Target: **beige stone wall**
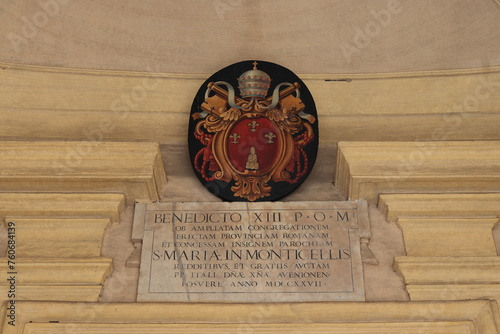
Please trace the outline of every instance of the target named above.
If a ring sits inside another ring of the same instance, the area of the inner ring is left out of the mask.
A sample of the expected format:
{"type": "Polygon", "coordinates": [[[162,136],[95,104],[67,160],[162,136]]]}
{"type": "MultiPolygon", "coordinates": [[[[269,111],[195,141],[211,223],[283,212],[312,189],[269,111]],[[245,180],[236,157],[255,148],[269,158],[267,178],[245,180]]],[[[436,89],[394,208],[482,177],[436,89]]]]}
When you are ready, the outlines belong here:
{"type": "Polygon", "coordinates": [[[182,73],[211,73],[236,61],[253,58],[272,61],[288,67],[297,73],[374,73],[473,68],[500,65],[500,7],[495,0],[449,0],[443,1],[353,0],[349,1],[329,0],[302,1],[298,0],[203,0],[165,1],[149,0],[135,1],[59,0],[49,1],[23,0],[17,1],[1,0],[0,5],[0,61],[78,68],[109,69],[182,73]],[[40,8],[42,3],[60,3],[47,7],[50,17],[40,8]]]}
{"type": "MultiPolygon", "coordinates": [[[[5,306],[0,310],[2,333],[122,333],[125,327],[131,333],[187,333],[199,330],[202,323],[211,323],[212,332],[247,330],[260,333],[302,331],[361,333],[497,333],[500,329],[498,284],[500,239],[498,196],[500,99],[500,5],[496,0],[400,1],[263,0],[113,1],[82,0],[0,1],[0,218],[17,221],[34,244],[20,247],[20,265],[25,271],[21,291],[27,302],[19,302],[19,327],[13,328],[4,323],[5,306]],[[127,262],[136,248],[131,239],[134,200],[186,201],[218,201],[203,188],[190,169],[186,143],[189,109],[196,91],[207,76],[230,63],[252,58],[278,62],[302,76],[317,102],[321,140],[317,165],[306,182],[284,201],[344,200],[365,197],[371,201],[369,209],[372,234],[369,246],[376,260],[364,264],[367,303],[335,303],[260,305],[237,305],[135,304],[139,269],[127,262]],[[398,166],[407,163],[411,168],[388,188],[382,187],[385,170],[398,171],[398,166]],[[410,162],[429,150],[422,151],[422,139],[441,146],[421,163],[410,162]],[[123,96],[133,99],[140,90],[147,93],[123,111],[123,96]],[[43,234],[55,231],[49,242],[60,246],[56,250],[44,243],[43,234]],[[118,159],[122,164],[120,179],[110,173],[118,159]],[[475,141],[457,153],[455,141],[475,141]],[[349,191],[357,181],[365,187],[356,192],[349,191]],[[82,236],[79,249],[66,250],[82,236]],[[147,156],[137,156],[138,147],[147,148],[147,156]],[[75,158],[83,163],[67,166],[67,161],[75,158]],[[54,170],[52,160],[64,168],[54,170]],[[370,143],[349,144],[362,140],[370,143]]],[[[0,227],[0,249],[6,249],[7,229],[0,227]]],[[[6,300],[3,284],[0,300],[6,300]]],[[[4,260],[0,272],[7,272],[4,260]]]]}

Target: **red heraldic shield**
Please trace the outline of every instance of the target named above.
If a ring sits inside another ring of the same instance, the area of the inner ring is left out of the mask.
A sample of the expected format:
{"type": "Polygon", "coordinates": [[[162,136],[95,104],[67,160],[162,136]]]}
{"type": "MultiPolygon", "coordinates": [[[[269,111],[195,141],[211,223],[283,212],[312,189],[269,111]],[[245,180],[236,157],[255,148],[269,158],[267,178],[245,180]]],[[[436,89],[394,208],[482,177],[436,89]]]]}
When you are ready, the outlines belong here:
{"type": "Polygon", "coordinates": [[[317,115],[313,99],[303,82],[292,72],[276,64],[265,62],[255,62],[244,61],[230,66],[216,73],[202,85],[192,105],[189,135],[189,146],[192,165],[198,177],[212,193],[226,200],[233,201],[269,201],[276,200],[292,192],[303,182],[310,172],[317,156],[318,140],[317,115]],[[233,87],[237,84],[240,92],[238,97],[233,87]],[[239,77],[235,78],[238,73],[242,73],[239,77]]]}
{"type": "Polygon", "coordinates": [[[265,173],[269,171],[275,163],[279,153],[280,143],[277,133],[277,127],[268,119],[262,117],[253,119],[243,119],[239,121],[229,130],[229,134],[227,142],[227,150],[232,164],[238,171],[243,172],[246,170],[259,170],[265,173]]]}

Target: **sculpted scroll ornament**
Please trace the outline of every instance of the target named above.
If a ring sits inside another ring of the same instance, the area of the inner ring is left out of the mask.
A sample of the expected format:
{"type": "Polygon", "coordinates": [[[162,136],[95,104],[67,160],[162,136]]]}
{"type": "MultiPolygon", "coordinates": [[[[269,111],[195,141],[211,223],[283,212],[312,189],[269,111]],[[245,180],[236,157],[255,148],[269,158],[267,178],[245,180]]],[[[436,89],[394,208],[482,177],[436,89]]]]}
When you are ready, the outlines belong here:
{"type": "Polygon", "coordinates": [[[234,182],[230,189],[236,199],[249,201],[264,200],[270,196],[272,189],[270,181],[276,186],[281,182],[295,184],[302,181],[311,169],[314,161],[310,161],[305,149],[317,136],[313,127],[317,117],[305,112],[306,106],[300,98],[301,85],[297,82],[283,82],[275,86],[272,96],[267,96],[267,92],[271,85],[271,77],[266,73],[257,69],[258,63],[253,61],[253,68],[240,75],[238,81],[241,97],[237,97],[231,84],[225,81],[208,82],[203,101],[196,112],[191,113],[192,121],[196,122],[193,135],[202,145],[193,158],[193,166],[199,177],[206,182],[219,181],[227,183],[234,182]]]}

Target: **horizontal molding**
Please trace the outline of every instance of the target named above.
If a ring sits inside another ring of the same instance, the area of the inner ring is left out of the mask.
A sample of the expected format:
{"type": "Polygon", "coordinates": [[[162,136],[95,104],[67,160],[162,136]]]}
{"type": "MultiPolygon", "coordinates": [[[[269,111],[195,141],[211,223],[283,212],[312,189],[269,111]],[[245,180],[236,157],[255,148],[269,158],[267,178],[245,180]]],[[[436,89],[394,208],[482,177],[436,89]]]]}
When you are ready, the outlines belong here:
{"type": "MultiPolygon", "coordinates": [[[[15,262],[15,266],[18,273],[16,276],[18,284],[39,285],[46,285],[50,286],[57,285],[98,285],[103,284],[106,277],[110,275],[112,270],[112,258],[101,258],[75,259],[60,258],[56,259],[28,258],[21,259],[17,258],[15,262]]],[[[9,270],[6,257],[0,260],[1,267],[0,272],[4,277],[8,277],[9,270]]],[[[4,286],[8,282],[2,281],[0,286],[4,286]]]]}
{"type": "Polygon", "coordinates": [[[438,300],[455,300],[488,299],[494,299],[500,302],[500,284],[425,284],[421,285],[413,284],[406,285],[411,301],[438,300]]]}
{"type": "MultiPolygon", "coordinates": [[[[99,284],[93,285],[34,285],[20,284],[16,286],[16,296],[17,300],[42,301],[82,302],[98,302],[103,286],[99,284]]],[[[7,297],[7,293],[3,291],[3,288],[0,284],[0,289],[2,290],[2,294],[0,297],[0,302],[5,302],[7,297]]]]}
{"type": "MultiPolygon", "coordinates": [[[[459,322],[420,322],[372,324],[299,324],[251,324],[251,332],[257,334],[281,334],[296,333],[299,329],[301,333],[327,334],[333,333],[370,334],[398,334],[414,332],[418,333],[424,331],[436,334],[477,334],[476,327],[472,321],[463,321],[459,322]]],[[[162,334],[166,333],[181,334],[188,334],[195,333],[204,334],[237,333],[242,327],[238,324],[226,324],[222,325],[214,324],[186,324],[182,325],[174,324],[132,324],[89,324],[81,323],[77,324],[45,323],[27,323],[23,333],[28,334],[66,334],[68,327],[80,334],[93,334],[97,333],[110,334],[162,334]]]]}
{"type": "MultiPolygon", "coordinates": [[[[100,119],[109,119],[113,121],[125,120],[134,113],[142,113],[149,117],[157,117],[156,113],[171,115],[171,121],[176,121],[180,115],[187,119],[196,93],[207,77],[202,79],[171,78],[152,75],[143,77],[124,76],[116,77],[104,74],[100,76],[92,76],[81,74],[21,71],[15,71],[0,77],[0,84],[2,84],[0,111],[4,112],[15,111],[20,112],[43,111],[72,113],[90,117],[93,113],[99,113],[100,119]]],[[[442,76],[353,80],[349,82],[340,81],[308,80],[304,81],[314,98],[320,118],[324,117],[327,122],[338,117],[355,116],[361,117],[404,116],[420,115],[426,116],[464,113],[463,119],[475,114],[494,113],[500,110],[500,94],[495,94],[500,88],[500,72],[485,72],[458,76],[442,76]]],[[[442,125],[455,125],[459,120],[455,117],[446,117],[442,125]]],[[[107,129],[103,133],[115,131],[107,129]]],[[[53,119],[58,126],[63,126],[53,119]]],[[[99,121],[95,124],[99,129],[99,121]]]]}
{"type": "MultiPolygon", "coordinates": [[[[190,108],[196,93],[209,74],[180,74],[84,70],[4,64],[0,77],[0,137],[6,139],[39,139],[110,140],[151,141],[185,143],[190,108]],[[41,126],[44,131],[37,131],[41,126]]],[[[322,142],[336,142],[346,140],[433,140],[500,139],[500,135],[494,125],[500,123],[500,93],[500,66],[475,69],[410,73],[339,75],[316,74],[304,75],[303,79],[314,97],[318,111],[322,142]]]]}
{"type": "Polygon", "coordinates": [[[402,276],[406,284],[500,284],[500,257],[496,256],[492,257],[418,257],[403,256],[395,258],[395,266],[397,270],[402,276]]]}
{"type": "Polygon", "coordinates": [[[119,222],[120,214],[124,209],[125,205],[125,198],[123,194],[101,193],[21,193],[17,192],[13,193],[4,193],[0,192],[0,216],[3,220],[6,216],[19,217],[69,217],[108,218],[114,223],[119,222]]]}
{"type": "Polygon", "coordinates": [[[374,204],[378,199],[379,194],[386,193],[459,193],[482,192],[496,192],[500,187],[500,175],[498,171],[500,167],[500,141],[446,141],[444,142],[342,142],[338,144],[338,150],[335,183],[341,192],[349,199],[353,200],[363,198],[374,204]]]}
{"type": "Polygon", "coordinates": [[[119,329],[133,328],[129,333],[141,333],[133,330],[153,333],[161,327],[170,332],[188,333],[182,329],[191,329],[190,332],[211,333],[225,332],[221,329],[236,329],[248,326],[262,333],[264,328],[279,333],[285,329],[289,332],[312,332],[316,329],[329,329],[331,333],[336,330],[347,329],[349,333],[398,333],[397,329],[403,330],[433,328],[435,333],[443,333],[443,329],[450,329],[449,333],[468,333],[491,334],[498,333],[495,322],[498,318],[497,304],[486,300],[473,301],[429,302],[313,303],[237,304],[154,303],[112,303],[61,303],[39,302],[17,302],[18,326],[7,326],[8,319],[4,319],[3,334],[23,333],[23,328],[44,330],[48,328],[50,333],[58,333],[69,328],[88,329],[97,328],[99,333],[117,333],[119,329]],[[59,325],[49,323],[55,319],[59,321],[59,325]],[[255,317],[260,321],[255,325],[255,317]],[[27,326],[30,321],[33,325],[27,326]]]}
{"type": "Polygon", "coordinates": [[[389,222],[394,222],[401,217],[485,217],[489,216],[494,217],[500,217],[500,193],[476,193],[454,194],[451,193],[447,194],[380,194],[377,208],[385,214],[389,222]]]}
{"type": "Polygon", "coordinates": [[[400,218],[397,223],[403,231],[404,243],[407,256],[438,257],[452,256],[454,257],[467,256],[496,256],[497,252],[492,232],[493,227],[499,222],[498,218],[440,218],[436,219],[428,218],[400,218]]]}
{"type": "Polygon", "coordinates": [[[18,141],[0,141],[0,154],[3,158],[0,162],[0,192],[105,192],[124,193],[130,202],[137,198],[145,198],[153,200],[159,200],[159,192],[166,183],[166,179],[158,143],[95,142],[69,141],[38,141],[34,142],[18,141]]]}
{"type": "MultiPolygon", "coordinates": [[[[101,70],[81,68],[75,68],[46,66],[0,61],[0,69],[21,70],[43,72],[81,74],[103,76],[101,75],[138,77],[151,76],[155,76],[165,78],[177,78],[206,80],[212,74],[208,73],[172,73],[160,72],[113,70],[101,70]]],[[[382,79],[402,77],[450,76],[459,75],[465,75],[500,72],[500,66],[488,66],[484,67],[458,69],[438,70],[403,72],[371,73],[324,74],[316,73],[302,73],[298,74],[299,78],[310,80],[321,80],[351,78],[354,77],[360,79],[382,79]]]]}
{"type": "MultiPolygon", "coordinates": [[[[187,134],[189,109],[179,112],[155,112],[151,114],[143,112],[129,112],[126,118],[111,116],[102,111],[82,112],[43,110],[24,110],[4,109],[0,108],[0,139],[9,140],[13,139],[18,140],[62,139],[81,140],[93,142],[99,139],[117,141],[151,141],[181,145],[185,145],[187,134]],[[106,122],[111,121],[114,126],[112,131],[102,132],[99,127],[99,123],[104,120],[106,122]],[[43,123],[44,131],[39,133],[32,130],[43,123]],[[47,122],[48,119],[57,119],[57,122],[47,122]]],[[[500,124],[500,112],[481,113],[444,116],[447,114],[419,115],[381,115],[375,116],[354,114],[337,116],[333,114],[320,116],[319,129],[321,143],[335,143],[341,141],[401,141],[424,140],[500,140],[500,135],[493,124],[500,124]],[[446,122],[452,119],[460,124],[457,128],[446,122]]]]}
{"type": "Polygon", "coordinates": [[[88,219],[66,218],[14,218],[8,217],[6,220],[6,227],[10,221],[15,223],[16,231],[16,256],[22,258],[82,258],[99,257],[101,254],[101,247],[105,229],[110,223],[109,219],[87,218],[88,219]]]}

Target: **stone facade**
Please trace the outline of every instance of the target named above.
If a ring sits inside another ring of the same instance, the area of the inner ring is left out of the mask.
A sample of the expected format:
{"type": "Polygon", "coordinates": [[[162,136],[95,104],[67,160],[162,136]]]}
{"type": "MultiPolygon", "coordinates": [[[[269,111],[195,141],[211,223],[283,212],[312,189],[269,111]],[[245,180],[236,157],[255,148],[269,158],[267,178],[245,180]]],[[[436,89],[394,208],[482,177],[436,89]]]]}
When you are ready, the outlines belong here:
{"type": "Polygon", "coordinates": [[[500,333],[499,285],[500,213],[500,67],[498,43],[500,8],[495,0],[426,4],[374,1],[369,9],[356,0],[353,12],[347,4],[320,0],[309,6],[300,1],[247,2],[225,1],[161,4],[154,14],[149,0],[123,6],[53,0],[43,4],[4,2],[0,28],[7,38],[0,42],[0,216],[4,223],[0,230],[0,271],[1,333],[170,333],[251,331],[256,332],[431,333],[500,333]],[[371,235],[360,234],[366,302],[268,303],[173,303],[137,302],[141,242],[132,238],[135,202],[211,202],[220,201],[201,186],[188,165],[187,128],[190,106],[198,88],[209,73],[248,56],[273,61],[289,67],[305,81],[315,99],[320,120],[320,147],[316,165],[307,182],[283,201],[367,200],[371,235]],[[287,14],[271,23],[267,6],[276,10],[291,6],[287,14]],[[351,17],[353,29],[340,24],[337,35],[333,26],[341,17],[351,17]],[[193,25],[189,31],[177,21],[189,12],[193,25]],[[157,20],[168,36],[144,23],[157,20]],[[219,37],[229,42],[225,51],[215,46],[219,37]],[[298,23],[285,32],[286,16],[298,23]],[[88,25],[76,26],[75,17],[86,17],[88,25]],[[220,37],[208,36],[203,31],[221,31],[220,37]],[[359,51],[346,56],[348,43],[359,51]],[[36,27],[28,39],[25,25],[36,27]],[[323,40],[335,37],[339,41],[331,46],[323,40]],[[54,37],[71,36],[64,42],[54,42],[54,37]],[[124,32],[116,29],[125,20],[124,32]],[[148,38],[159,43],[148,47],[148,38]],[[411,28],[415,33],[398,33],[411,28]]]}

